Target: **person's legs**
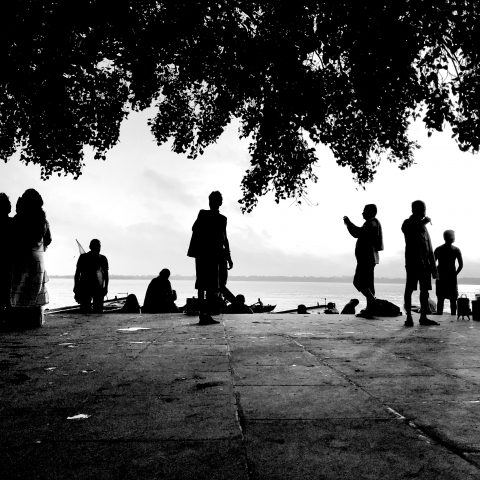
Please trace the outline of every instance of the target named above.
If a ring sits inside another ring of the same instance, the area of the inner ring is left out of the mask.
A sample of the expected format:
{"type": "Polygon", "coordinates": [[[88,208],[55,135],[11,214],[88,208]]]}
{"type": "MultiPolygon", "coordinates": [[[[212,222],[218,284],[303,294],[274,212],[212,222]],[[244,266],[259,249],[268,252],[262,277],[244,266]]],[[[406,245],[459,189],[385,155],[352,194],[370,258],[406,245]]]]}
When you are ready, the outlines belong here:
{"type": "Polygon", "coordinates": [[[92,297],[88,295],[83,295],[81,299],[80,300],[80,312],[83,313],[88,314],[86,313],[91,313],[92,309],[92,297]]]}
{"type": "Polygon", "coordinates": [[[420,282],[420,306],[421,306],[419,323],[424,326],[433,325],[439,325],[439,323],[435,321],[431,320],[427,318],[427,314],[429,311],[429,306],[428,302],[429,296],[429,291],[426,285],[422,282],[420,282]]]}
{"type": "Polygon", "coordinates": [[[103,311],[103,306],[104,298],[103,293],[99,293],[101,294],[96,294],[93,298],[93,304],[92,311],[95,313],[102,313],[103,311]]]}
{"type": "Polygon", "coordinates": [[[406,314],[406,318],[405,325],[407,327],[412,327],[413,325],[413,319],[411,313],[411,298],[414,290],[409,284],[408,279],[407,277],[407,281],[404,294],[404,306],[406,314]]]}
{"type": "Polygon", "coordinates": [[[452,297],[448,300],[450,301],[450,309],[451,315],[456,315],[457,311],[457,297],[452,297]]]}
{"type": "Polygon", "coordinates": [[[438,296],[437,299],[437,315],[441,315],[443,314],[444,304],[444,298],[440,296],[438,296]]]}
{"type": "Polygon", "coordinates": [[[375,265],[365,264],[357,264],[357,266],[353,280],[353,284],[357,290],[365,296],[367,305],[366,311],[373,311],[374,304],[375,300],[374,280],[374,269],[375,265]]]}
{"type": "Polygon", "coordinates": [[[216,297],[216,291],[208,289],[205,292],[205,298],[200,299],[199,323],[201,325],[205,325],[218,324],[219,322],[215,320],[211,317],[212,305],[214,305],[214,297],[216,297]]]}

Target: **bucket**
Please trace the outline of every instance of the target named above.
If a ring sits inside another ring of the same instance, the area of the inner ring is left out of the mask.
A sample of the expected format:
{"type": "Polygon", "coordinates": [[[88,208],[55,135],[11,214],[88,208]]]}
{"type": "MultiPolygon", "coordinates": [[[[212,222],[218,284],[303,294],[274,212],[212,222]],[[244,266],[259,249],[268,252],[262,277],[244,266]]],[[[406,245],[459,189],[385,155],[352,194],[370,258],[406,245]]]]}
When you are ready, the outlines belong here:
{"type": "Polygon", "coordinates": [[[480,300],[478,299],[473,301],[472,302],[472,319],[475,321],[480,321],[480,300]]]}
{"type": "Polygon", "coordinates": [[[470,299],[465,295],[461,295],[457,300],[457,317],[463,316],[468,316],[471,314],[470,303],[470,299]]]}

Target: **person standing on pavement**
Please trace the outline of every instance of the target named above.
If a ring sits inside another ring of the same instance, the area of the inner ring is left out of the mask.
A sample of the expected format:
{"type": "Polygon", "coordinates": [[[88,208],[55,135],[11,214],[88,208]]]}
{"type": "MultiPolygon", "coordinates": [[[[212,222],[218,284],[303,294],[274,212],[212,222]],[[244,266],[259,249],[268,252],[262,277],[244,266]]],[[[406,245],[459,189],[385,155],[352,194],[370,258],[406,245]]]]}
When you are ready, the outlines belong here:
{"type": "Polygon", "coordinates": [[[437,269],[430,237],[426,225],[431,222],[430,218],[426,215],[426,205],[422,200],[417,200],[412,203],[412,215],[404,221],[401,228],[405,238],[405,257],[406,279],[404,298],[404,305],[407,317],[405,323],[406,327],[413,327],[413,320],[411,312],[411,299],[413,291],[417,290],[417,285],[419,285],[420,291],[420,315],[419,324],[424,326],[439,325],[439,323],[427,318],[427,314],[429,311],[429,291],[432,289],[431,278],[437,278],[437,269]]]}
{"type": "Polygon", "coordinates": [[[92,239],[89,246],[90,250],[89,252],[81,254],[78,260],[74,280],[74,289],[75,299],[80,305],[80,309],[82,313],[102,313],[104,298],[108,293],[109,275],[109,267],[107,258],[100,253],[101,249],[101,242],[97,239],[92,239]]]}
{"type": "Polygon", "coordinates": [[[375,204],[369,204],[364,207],[362,215],[365,221],[363,225],[359,227],[352,223],[347,216],[342,218],[350,234],[357,239],[355,250],[357,265],[353,281],[353,284],[357,290],[365,296],[367,304],[366,309],[359,313],[358,316],[369,318],[374,315],[375,296],[374,277],[374,271],[375,267],[379,262],[379,251],[383,250],[383,237],[381,224],[376,217],[377,213],[377,208],[375,204]]]}
{"type": "Polygon", "coordinates": [[[453,245],[455,241],[455,232],[452,230],[446,230],[443,235],[445,243],[435,249],[434,256],[438,264],[438,277],[436,283],[437,307],[436,314],[443,315],[444,302],[447,298],[450,302],[450,311],[452,315],[456,315],[456,306],[458,295],[458,286],[457,277],[463,268],[463,260],[461,252],[459,248],[453,245]]]}
{"type": "Polygon", "coordinates": [[[225,262],[228,270],[233,267],[226,230],[227,218],[219,212],[223,199],[220,191],[214,191],[209,196],[209,210],[200,210],[197,218],[192,227],[192,235],[187,256],[195,258],[196,278],[195,287],[198,291],[199,305],[199,325],[206,325],[219,323],[210,316],[219,310],[219,293],[225,286],[226,282],[225,273],[222,269],[225,262]]]}

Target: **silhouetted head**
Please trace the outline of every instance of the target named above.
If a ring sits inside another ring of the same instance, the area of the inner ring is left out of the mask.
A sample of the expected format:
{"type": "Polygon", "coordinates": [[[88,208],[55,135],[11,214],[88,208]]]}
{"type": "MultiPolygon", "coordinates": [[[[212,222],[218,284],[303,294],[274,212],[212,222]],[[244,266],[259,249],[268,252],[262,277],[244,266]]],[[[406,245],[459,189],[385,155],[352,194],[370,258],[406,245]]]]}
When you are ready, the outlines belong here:
{"type": "Polygon", "coordinates": [[[357,299],[351,299],[349,303],[353,306],[358,306],[359,302],[359,300],[357,299]]]}
{"type": "Polygon", "coordinates": [[[92,239],[90,242],[89,247],[92,252],[96,253],[100,253],[101,248],[101,244],[100,240],[96,239],[92,239]]]}
{"type": "Polygon", "coordinates": [[[455,232],[452,230],[447,230],[443,233],[443,237],[446,243],[449,244],[453,244],[455,241],[455,232]]]}
{"type": "Polygon", "coordinates": [[[235,296],[235,301],[237,305],[244,305],[245,303],[245,299],[244,295],[240,294],[239,294],[235,296]]]}
{"type": "Polygon", "coordinates": [[[4,192],[0,193],[0,216],[4,217],[9,215],[11,211],[11,205],[10,201],[8,197],[4,192]]]}
{"type": "Polygon", "coordinates": [[[426,205],[423,201],[419,200],[415,200],[417,201],[412,202],[412,213],[415,217],[420,218],[420,219],[425,217],[426,213],[426,205]]]}
{"type": "Polygon", "coordinates": [[[375,204],[368,204],[366,205],[365,206],[362,215],[365,220],[369,220],[370,219],[375,218],[375,217],[377,213],[377,208],[375,204]]]}
{"type": "Polygon", "coordinates": [[[164,269],[161,270],[159,274],[159,277],[163,279],[168,279],[170,277],[170,273],[171,273],[169,269],[164,268],[164,269]]]}
{"type": "Polygon", "coordinates": [[[22,212],[32,212],[37,211],[42,209],[43,205],[43,200],[40,194],[34,189],[27,189],[17,203],[17,208],[20,208],[22,212]]]}
{"type": "Polygon", "coordinates": [[[209,196],[209,205],[211,210],[216,210],[218,211],[223,202],[222,194],[218,191],[213,191],[209,196]]]}
{"type": "Polygon", "coordinates": [[[127,313],[140,313],[141,309],[137,298],[135,294],[131,294],[127,295],[125,303],[121,310],[122,312],[127,313]]]}
{"type": "Polygon", "coordinates": [[[300,314],[305,314],[307,313],[307,309],[305,305],[303,304],[299,304],[297,307],[297,313],[300,314]]]}

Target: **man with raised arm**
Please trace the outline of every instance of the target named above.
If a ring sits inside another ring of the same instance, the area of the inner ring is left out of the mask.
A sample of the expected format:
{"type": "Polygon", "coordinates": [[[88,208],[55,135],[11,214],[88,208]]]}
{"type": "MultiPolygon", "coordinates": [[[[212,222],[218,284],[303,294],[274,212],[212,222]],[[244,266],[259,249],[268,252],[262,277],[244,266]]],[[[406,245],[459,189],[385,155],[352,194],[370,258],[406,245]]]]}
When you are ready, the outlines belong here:
{"type": "Polygon", "coordinates": [[[358,316],[370,318],[374,315],[375,296],[374,277],[374,268],[379,262],[379,251],[383,250],[383,238],[381,225],[376,217],[377,213],[377,208],[375,204],[369,204],[365,206],[362,214],[365,221],[363,225],[359,227],[352,223],[347,216],[343,217],[344,222],[350,234],[357,239],[355,250],[357,265],[353,281],[355,288],[365,296],[367,304],[366,309],[359,313],[358,316]]]}

